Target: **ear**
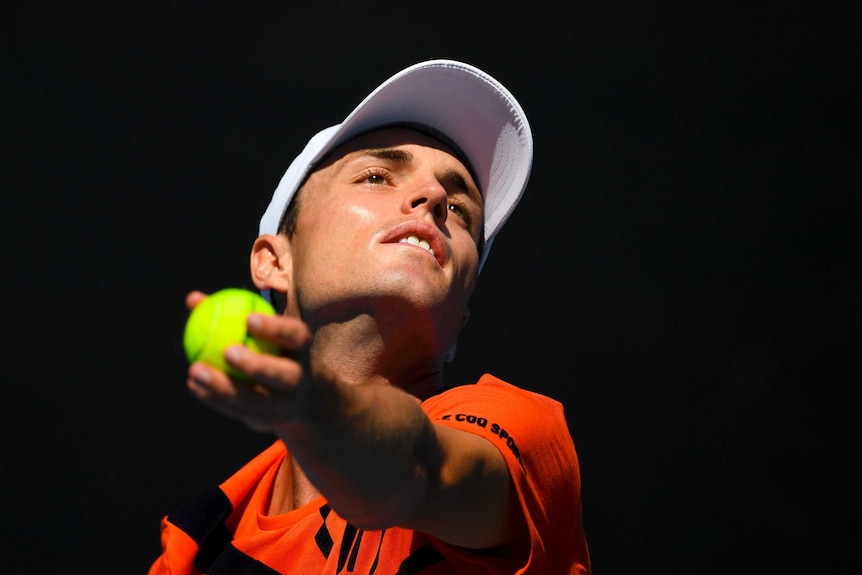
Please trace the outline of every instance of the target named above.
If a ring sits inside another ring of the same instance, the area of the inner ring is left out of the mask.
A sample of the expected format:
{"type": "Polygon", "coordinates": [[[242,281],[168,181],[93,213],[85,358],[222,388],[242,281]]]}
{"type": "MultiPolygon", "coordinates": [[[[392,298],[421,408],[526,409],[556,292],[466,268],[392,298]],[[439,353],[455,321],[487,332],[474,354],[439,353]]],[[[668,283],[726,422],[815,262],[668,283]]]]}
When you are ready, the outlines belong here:
{"type": "Polygon", "coordinates": [[[260,236],[254,241],[250,256],[250,268],[251,278],[256,287],[261,290],[267,289],[279,293],[287,293],[292,281],[292,256],[289,242],[285,236],[265,234],[260,236]]]}

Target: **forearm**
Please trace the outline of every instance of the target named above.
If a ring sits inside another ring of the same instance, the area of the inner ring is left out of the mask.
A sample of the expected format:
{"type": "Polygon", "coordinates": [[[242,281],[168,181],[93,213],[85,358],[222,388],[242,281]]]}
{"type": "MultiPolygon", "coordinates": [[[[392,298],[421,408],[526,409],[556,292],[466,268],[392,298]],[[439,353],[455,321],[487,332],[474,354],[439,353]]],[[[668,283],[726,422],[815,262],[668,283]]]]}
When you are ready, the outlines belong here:
{"type": "Polygon", "coordinates": [[[313,408],[288,427],[276,430],[313,484],[327,499],[335,511],[355,525],[365,528],[380,528],[403,524],[411,519],[416,510],[422,507],[438,480],[442,456],[433,426],[414,397],[393,386],[378,384],[352,386],[333,383],[316,395],[313,408]]]}

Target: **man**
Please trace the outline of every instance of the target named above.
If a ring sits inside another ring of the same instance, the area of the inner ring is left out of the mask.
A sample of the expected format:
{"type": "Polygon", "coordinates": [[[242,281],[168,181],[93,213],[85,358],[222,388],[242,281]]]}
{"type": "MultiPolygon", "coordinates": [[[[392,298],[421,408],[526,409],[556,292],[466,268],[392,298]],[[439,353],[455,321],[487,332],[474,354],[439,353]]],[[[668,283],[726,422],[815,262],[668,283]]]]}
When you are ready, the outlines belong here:
{"type": "MultiPolygon", "coordinates": [[[[166,573],[253,574],[576,574],[591,572],[582,523],[578,461],[560,403],[485,374],[475,383],[444,389],[443,366],[453,358],[458,333],[467,320],[469,299],[493,240],[524,192],[532,162],[532,133],[520,105],[504,87],[482,71],[457,61],[435,60],[410,66],[376,88],[342,123],[318,133],[288,168],[263,216],[250,259],[251,281],[277,306],[278,316],[249,315],[248,332],[277,342],[284,351],[280,356],[258,354],[239,345],[227,349],[227,362],[249,376],[252,384],[235,381],[200,362],[189,366],[188,389],[203,404],[278,440],[218,487],[162,521],[163,554],[152,564],[150,575],[166,573]]],[[[206,294],[192,291],[186,303],[193,308],[206,294]]]]}

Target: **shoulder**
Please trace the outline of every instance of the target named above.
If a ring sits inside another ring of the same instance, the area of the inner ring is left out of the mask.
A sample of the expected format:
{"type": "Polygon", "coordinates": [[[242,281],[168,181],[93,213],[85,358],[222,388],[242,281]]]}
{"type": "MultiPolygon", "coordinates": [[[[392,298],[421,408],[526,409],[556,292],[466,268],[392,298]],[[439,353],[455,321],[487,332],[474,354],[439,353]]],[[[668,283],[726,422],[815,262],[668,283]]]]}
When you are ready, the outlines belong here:
{"type": "Polygon", "coordinates": [[[434,423],[457,428],[483,436],[491,441],[505,454],[514,455],[522,467],[530,460],[542,467],[546,465],[542,460],[549,457],[564,461],[569,466],[577,466],[575,450],[562,404],[551,397],[519,387],[486,373],[475,384],[466,384],[449,389],[423,402],[423,408],[434,423]]]}
{"type": "Polygon", "coordinates": [[[542,394],[519,387],[486,373],[477,382],[448,389],[424,402],[423,408],[435,424],[452,427],[482,436],[498,448],[505,459],[513,485],[531,533],[532,546],[530,566],[540,572],[571,572],[571,564],[588,565],[588,555],[581,519],[581,481],[578,457],[561,402],[542,394]]]}
{"type": "Polygon", "coordinates": [[[475,383],[462,385],[450,388],[423,402],[423,408],[433,420],[439,418],[460,420],[494,413],[503,415],[514,420],[535,421],[549,418],[558,423],[565,425],[565,417],[563,405],[557,400],[545,395],[516,386],[490,374],[485,374],[475,383]]]}

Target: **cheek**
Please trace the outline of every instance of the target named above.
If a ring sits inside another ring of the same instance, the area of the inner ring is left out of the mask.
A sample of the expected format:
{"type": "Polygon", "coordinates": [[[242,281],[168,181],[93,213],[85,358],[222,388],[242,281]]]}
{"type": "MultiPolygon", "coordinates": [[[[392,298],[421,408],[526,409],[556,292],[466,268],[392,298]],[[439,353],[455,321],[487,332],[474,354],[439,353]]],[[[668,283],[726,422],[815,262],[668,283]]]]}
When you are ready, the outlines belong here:
{"type": "Polygon", "coordinates": [[[314,213],[305,213],[308,217],[297,229],[295,240],[301,243],[307,264],[315,267],[322,266],[328,269],[327,273],[333,273],[357,261],[365,261],[364,253],[369,247],[369,243],[376,235],[374,211],[365,206],[343,201],[331,201],[316,208],[314,213]]]}
{"type": "Polygon", "coordinates": [[[478,272],[479,256],[479,249],[476,241],[471,237],[469,233],[466,232],[453,236],[452,242],[453,250],[460,254],[460,260],[465,273],[469,276],[472,274],[476,276],[478,272]]]}
{"type": "Polygon", "coordinates": [[[366,205],[360,205],[351,203],[340,206],[340,214],[343,219],[342,222],[345,225],[352,226],[358,229],[362,227],[373,223],[376,218],[376,210],[366,205]]]}
{"type": "Polygon", "coordinates": [[[460,255],[456,258],[457,264],[454,274],[450,298],[456,305],[465,307],[471,297],[476,285],[478,278],[478,251],[476,246],[469,238],[452,246],[460,255]]]}
{"type": "Polygon", "coordinates": [[[369,207],[344,200],[331,200],[324,203],[316,204],[303,215],[308,216],[301,221],[303,232],[322,235],[330,240],[347,235],[354,235],[374,220],[374,212],[369,207]]]}

